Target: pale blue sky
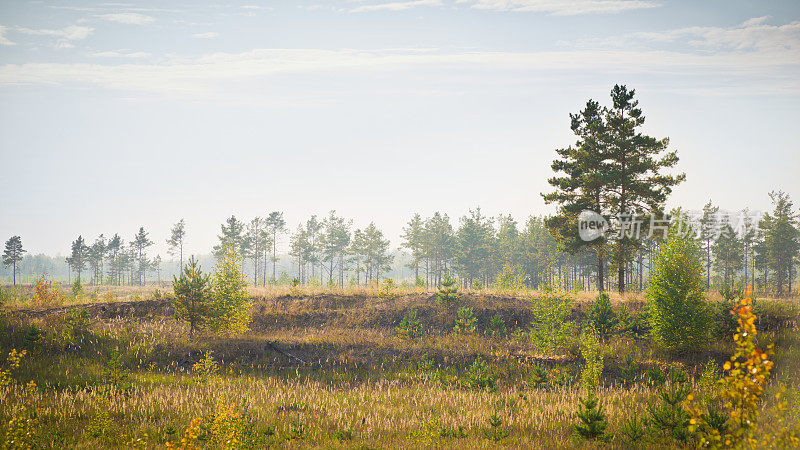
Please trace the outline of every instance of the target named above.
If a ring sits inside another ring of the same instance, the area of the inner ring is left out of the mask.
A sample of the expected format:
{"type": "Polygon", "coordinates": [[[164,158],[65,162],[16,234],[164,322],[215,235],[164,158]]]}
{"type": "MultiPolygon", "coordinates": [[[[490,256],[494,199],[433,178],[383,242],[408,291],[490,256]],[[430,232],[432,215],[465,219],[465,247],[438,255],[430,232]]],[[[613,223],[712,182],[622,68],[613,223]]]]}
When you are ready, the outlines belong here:
{"type": "Polygon", "coordinates": [[[710,198],[726,209],[767,209],[769,190],[784,189],[800,204],[798,149],[800,130],[800,2],[614,0],[353,0],[349,1],[145,2],[12,1],[0,3],[0,151],[4,191],[0,199],[0,238],[19,233],[30,252],[65,253],[79,232],[90,241],[98,234],[119,232],[127,241],[142,224],[158,244],[153,253],[165,253],[164,240],[173,221],[187,219],[189,251],[207,253],[222,221],[233,213],[243,219],[283,209],[291,229],[311,214],[324,215],[332,208],[363,226],[373,219],[398,246],[400,229],[414,212],[447,211],[454,219],[478,205],[488,214],[510,213],[519,219],[552,211],[541,202],[555,149],[573,143],[568,116],[592,97],[607,105],[609,89],[617,82],[635,88],[648,119],[646,130],[657,137],[669,136],[688,180],[677,188],[669,204],[698,209],[710,198]]]}

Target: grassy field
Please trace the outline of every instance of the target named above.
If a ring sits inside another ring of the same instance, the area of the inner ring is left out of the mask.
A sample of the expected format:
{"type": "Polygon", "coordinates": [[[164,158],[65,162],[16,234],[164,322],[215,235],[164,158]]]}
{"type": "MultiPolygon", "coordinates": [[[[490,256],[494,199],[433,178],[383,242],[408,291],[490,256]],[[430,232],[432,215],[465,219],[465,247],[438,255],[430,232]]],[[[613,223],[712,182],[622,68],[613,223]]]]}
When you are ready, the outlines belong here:
{"type": "MultiPolygon", "coordinates": [[[[7,425],[26,402],[38,411],[34,443],[40,448],[165,447],[196,435],[200,446],[227,447],[241,441],[253,447],[321,448],[486,447],[537,448],[594,447],[574,435],[573,427],[579,398],[586,396],[578,378],[583,364],[577,342],[559,352],[538,351],[527,338],[532,292],[486,292],[465,294],[457,305],[473,307],[478,329],[467,335],[453,332],[457,308],[438,305],[432,293],[402,290],[396,298],[379,298],[377,289],[306,290],[287,288],[254,288],[250,332],[234,338],[203,333],[189,340],[187,325],[174,321],[169,300],[153,297],[153,288],[99,291],[96,300],[87,295],[59,305],[31,305],[23,293],[7,304],[2,323],[0,349],[5,356],[13,349],[27,351],[8,386],[0,388],[0,419],[7,425]],[[400,339],[395,328],[411,308],[417,311],[424,333],[419,339],[400,339]],[[219,368],[217,374],[194,367],[210,352],[219,368]],[[508,332],[490,335],[488,324],[499,313],[508,332]],[[547,383],[535,381],[536,366],[545,370],[547,383]],[[25,382],[35,381],[36,391],[26,391],[25,382]],[[213,440],[225,435],[228,443],[213,440]]],[[[602,445],[612,448],[675,446],[675,442],[656,429],[634,444],[627,443],[622,429],[628,418],[648,416],[648,403],[657,404],[662,376],[673,368],[688,374],[690,387],[700,391],[710,360],[720,366],[730,355],[733,341],[720,337],[688,354],[674,355],[655,348],[644,330],[615,333],[602,347],[605,358],[598,395],[608,415],[610,440],[602,445]]],[[[798,303],[794,300],[758,299],[760,343],[776,342],[776,367],[769,395],[785,386],[789,413],[777,411],[771,394],[761,410],[764,423],[784,420],[792,427],[800,426],[800,334],[797,329],[798,303]]],[[[626,309],[634,318],[644,306],[643,297],[633,294],[613,299],[616,310],[626,309]]],[[[579,293],[569,320],[582,324],[591,293],[579,293]]]]}

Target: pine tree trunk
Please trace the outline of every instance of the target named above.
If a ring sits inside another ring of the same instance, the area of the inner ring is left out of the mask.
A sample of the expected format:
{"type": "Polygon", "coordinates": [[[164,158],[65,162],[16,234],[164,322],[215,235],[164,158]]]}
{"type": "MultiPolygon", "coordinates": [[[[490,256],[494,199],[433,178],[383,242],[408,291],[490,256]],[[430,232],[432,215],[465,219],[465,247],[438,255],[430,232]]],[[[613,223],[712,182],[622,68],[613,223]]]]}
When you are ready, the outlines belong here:
{"type": "Polygon", "coordinates": [[[598,269],[597,288],[599,292],[604,292],[604,263],[602,255],[598,251],[598,269]]]}

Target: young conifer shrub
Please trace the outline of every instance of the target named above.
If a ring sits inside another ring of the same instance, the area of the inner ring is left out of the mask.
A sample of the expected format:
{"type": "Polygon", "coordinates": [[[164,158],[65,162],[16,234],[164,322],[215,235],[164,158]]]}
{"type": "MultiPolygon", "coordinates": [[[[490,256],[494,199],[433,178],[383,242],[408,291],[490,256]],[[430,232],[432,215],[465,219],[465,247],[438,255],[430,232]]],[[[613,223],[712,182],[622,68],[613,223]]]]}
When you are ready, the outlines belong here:
{"type": "Polygon", "coordinates": [[[125,368],[119,353],[115,348],[112,352],[103,370],[103,376],[106,386],[113,391],[120,392],[128,392],[132,387],[132,383],[129,370],[125,369],[125,368]]]}
{"type": "Polygon", "coordinates": [[[487,331],[487,334],[491,336],[502,336],[507,334],[507,328],[505,322],[500,314],[496,313],[490,320],[487,331]]]}
{"type": "Polygon", "coordinates": [[[597,297],[591,304],[589,310],[588,319],[590,324],[597,332],[601,340],[605,341],[616,331],[619,321],[612,307],[609,295],[606,293],[600,293],[597,297]]]}
{"type": "Polygon", "coordinates": [[[496,411],[488,420],[489,428],[484,429],[483,433],[485,438],[493,441],[497,442],[507,437],[510,433],[502,427],[502,419],[498,415],[496,411]]]}
{"type": "Polygon", "coordinates": [[[172,300],[176,318],[188,322],[190,326],[190,337],[196,331],[204,327],[212,318],[215,311],[212,305],[213,300],[212,296],[210,276],[204,273],[196,260],[192,255],[180,276],[173,279],[173,288],[175,296],[172,300]]]}
{"type": "Polygon", "coordinates": [[[683,405],[691,391],[686,374],[680,369],[672,367],[666,381],[659,389],[656,401],[648,403],[649,423],[663,438],[676,441],[682,445],[686,445],[690,438],[689,431],[690,417],[683,405]]]}
{"type": "Polygon", "coordinates": [[[436,294],[439,302],[440,303],[446,306],[450,306],[460,299],[461,295],[459,294],[456,279],[452,278],[448,270],[445,274],[439,285],[438,290],[436,294]]]}
{"type": "Polygon", "coordinates": [[[494,285],[499,290],[505,291],[513,294],[521,290],[525,287],[525,273],[519,266],[506,264],[501,271],[497,274],[494,285]]]}
{"type": "Polygon", "coordinates": [[[485,428],[483,431],[483,437],[484,437],[495,442],[499,442],[505,438],[510,434],[509,431],[503,428],[503,420],[497,415],[496,411],[489,419],[489,428],[485,428]]]}
{"type": "Polygon", "coordinates": [[[538,364],[534,364],[531,370],[530,385],[535,388],[543,388],[547,386],[549,382],[549,376],[547,370],[542,366],[538,364]]]}
{"type": "Polygon", "coordinates": [[[635,415],[631,415],[623,424],[620,430],[622,441],[630,447],[642,446],[646,433],[644,420],[635,415]]]}
{"type": "Polygon", "coordinates": [[[576,416],[580,422],[573,426],[577,434],[587,440],[605,440],[609,438],[606,433],[608,424],[606,415],[598,399],[591,392],[586,399],[579,399],[579,408],[576,416]]]}
{"type": "Polygon", "coordinates": [[[386,278],[381,285],[380,289],[378,293],[378,297],[384,300],[393,300],[397,295],[396,291],[397,287],[394,282],[393,278],[386,278]]]}
{"type": "Polygon", "coordinates": [[[455,322],[454,329],[455,332],[461,334],[470,334],[474,333],[476,329],[477,319],[474,315],[472,308],[467,307],[463,307],[458,310],[455,322]]]}
{"type": "Polygon", "coordinates": [[[402,320],[396,328],[396,331],[399,337],[403,339],[414,339],[422,336],[423,332],[422,325],[417,319],[417,315],[416,310],[412,308],[402,320]]]}

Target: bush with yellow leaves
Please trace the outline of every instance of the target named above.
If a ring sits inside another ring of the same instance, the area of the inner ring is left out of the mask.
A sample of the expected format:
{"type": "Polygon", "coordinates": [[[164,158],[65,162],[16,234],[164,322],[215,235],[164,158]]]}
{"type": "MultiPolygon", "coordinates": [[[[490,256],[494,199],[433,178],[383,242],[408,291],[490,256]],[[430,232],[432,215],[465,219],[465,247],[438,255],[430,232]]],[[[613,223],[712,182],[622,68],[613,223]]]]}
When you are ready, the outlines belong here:
{"type": "Polygon", "coordinates": [[[21,359],[27,354],[26,350],[22,350],[21,352],[17,352],[16,349],[12,349],[8,356],[6,361],[7,367],[4,369],[0,369],[0,387],[4,387],[9,385],[12,380],[10,374],[19,367],[21,359]]]}
{"type": "MultiPolygon", "coordinates": [[[[769,358],[773,353],[773,344],[769,345],[765,351],[756,348],[756,340],[757,330],[755,324],[757,317],[753,312],[752,299],[752,290],[748,287],[745,297],[730,312],[737,317],[738,327],[734,336],[735,348],[733,356],[723,365],[726,375],[717,382],[710,395],[691,394],[687,397],[685,407],[691,415],[689,431],[694,434],[699,447],[708,448],[734,448],[797,445],[797,437],[788,430],[772,430],[768,433],[758,430],[759,405],[773,367],[773,361],[769,358]]],[[[778,409],[786,409],[786,402],[779,402],[778,409]]]]}
{"type": "Polygon", "coordinates": [[[14,449],[26,449],[35,448],[35,444],[34,440],[38,423],[39,410],[36,406],[35,397],[37,386],[32,380],[25,387],[23,398],[21,402],[13,407],[10,419],[6,427],[5,438],[3,444],[3,448],[14,449]]]}
{"type": "MultiPolygon", "coordinates": [[[[10,419],[5,425],[4,438],[0,447],[11,449],[20,449],[35,448],[34,440],[38,423],[39,409],[36,405],[36,396],[37,386],[35,382],[31,381],[24,388],[19,402],[11,407],[10,419]]],[[[0,371],[0,387],[7,387],[12,384],[10,373],[18,368],[22,359],[26,355],[26,351],[18,352],[13,348],[6,359],[7,367],[0,371]]]]}
{"type": "Polygon", "coordinates": [[[185,431],[183,436],[178,444],[168,442],[167,447],[186,449],[210,448],[233,449],[247,447],[248,441],[251,434],[251,425],[249,419],[236,404],[228,402],[224,399],[218,399],[214,410],[210,415],[193,419],[185,431]]]}

